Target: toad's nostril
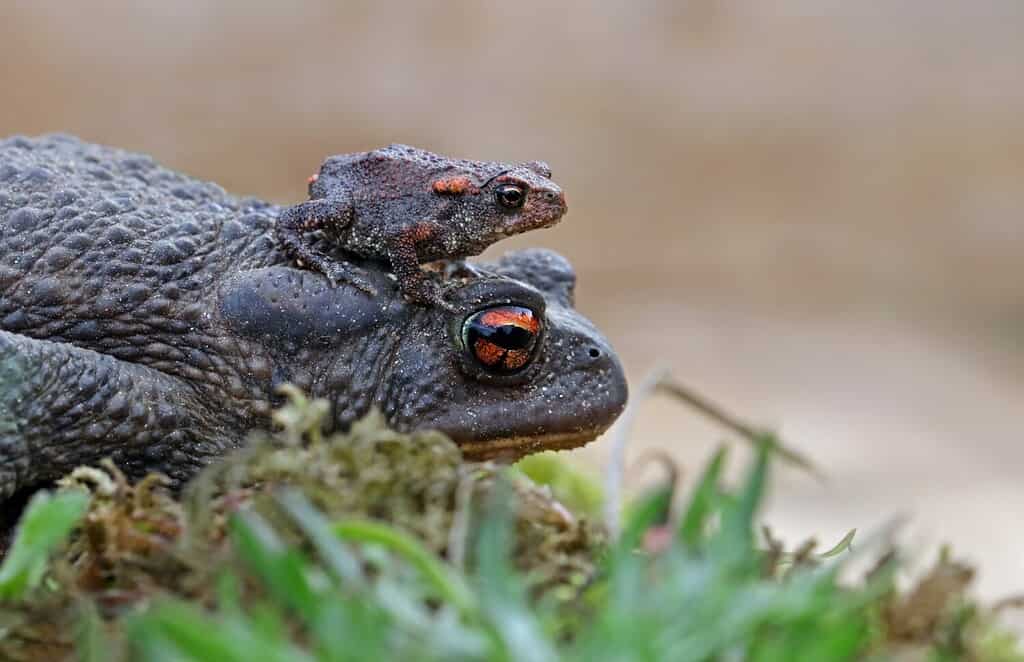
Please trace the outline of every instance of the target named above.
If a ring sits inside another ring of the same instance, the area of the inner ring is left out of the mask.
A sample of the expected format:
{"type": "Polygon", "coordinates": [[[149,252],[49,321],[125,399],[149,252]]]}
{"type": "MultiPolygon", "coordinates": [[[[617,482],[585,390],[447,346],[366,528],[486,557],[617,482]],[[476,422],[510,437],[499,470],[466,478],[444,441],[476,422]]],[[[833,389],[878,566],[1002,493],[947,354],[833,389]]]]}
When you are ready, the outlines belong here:
{"type": "Polygon", "coordinates": [[[589,350],[589,355],[590,357],[595,359],[600,357],[601,355],[601,351],[597,348],[592,346],[589,350]]]}

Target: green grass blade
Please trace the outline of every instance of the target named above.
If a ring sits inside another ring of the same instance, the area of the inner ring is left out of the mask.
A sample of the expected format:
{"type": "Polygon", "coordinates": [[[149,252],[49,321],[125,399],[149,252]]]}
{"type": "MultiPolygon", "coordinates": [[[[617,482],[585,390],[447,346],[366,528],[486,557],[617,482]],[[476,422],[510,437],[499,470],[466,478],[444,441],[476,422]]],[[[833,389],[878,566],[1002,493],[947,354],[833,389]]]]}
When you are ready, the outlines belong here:
{"type": "Polygon", "coordinates": [[[460,576],[454,573],[416,539],[400,530],[388,525],[370,521],[352,519],[334,523],[331,527],[337,536],[347,541],[379,545],[399,555],[418,571],[423,578],[439,597],[453,605],[463,616],[471,616],[476,612],[477,606],[475,598],[460,576]]]}
{"type": "Polygon", "coordinates": [[[279,623],[272,627],[251,618],[231,619],[225,623],[222,619],[214,619],[194,607],[183,603],[171,602],[155,606],[135,621],[128,635],[145,652],[144,659],[165,659],[228,662],[312,662],[312,657],[281,636],[287,631],[279,623]]]}
{"type": "Polygon", "coordinates": [[[691,548],[696,549],[702,541],[708,520],[713,511],[718,493],[721,476],[728,453],[727,449],[723,447],[716,452],[704,471],[681,521],[679,532],[679,537],[684,544],[691,548]]]}
{"type": "Polygon", "coordinates": [[[285,489],[278,494],[277,500],[280,505],[312,543],[318,554],[336,580],[344,582],[350,586],[356,587],[364,584],[362,571],[359,561],[339,542],[336,531],[332,529],[331,523],[316,509],[302,493],[294,489],[285,489]]]}
{"type": "Polygon", "coordinates": [[[489,496],[475,547],[476,572],[474,577],[480,601],[480,607],[493,634],[501,657],[492,656],[488,659],[529,660],[539,662],[555,662],[558,658],[556,649],[542,626],[543,614],[527,602],[525,582],[513,571],[509,558],[513,542],[512,532],[513,520],[510,504],[514,502],[514,495],[506,477],[502,476],[489,496]]]}
{"type": "Polygon", "coordinates": [[[319,601],[318,593],[313,587],[307,574],[308,562],[298,550],[285,548],[275,532],[265,520],[252,511],[240,511],[232,515],[230,522],[231,538],[239,555],[265,584],[269,592],[276,600],[300,613],[308,623],[315,618],[319,601]]]}
{"type": "Polygon", "coordinates": [[[76,626],[76,649],[78,653],[78,659],[82,662],[108,662],[113,659],[111,645],[102,621],[93,602],[82,600],[79,606],[78,622],[76,626]]]}
{"type": "Polygon", "coordinates": [[[766,435],[759,444],[754,462],[735,501],[722,511],[722,528],[719,537],[722,543],[733,551],[738,553],[744,549],[748,555],[754,553],[754,519],[764,495],[770,457],[774,449],[774,439],[766,435]]]}
{"type": "Polygon", "coordinates": [[[30,501],[20,521],[14,542],[0,566],[0,599],[11,600],[21,599],[39,584],[45,572],[49,556],[67,537],[84,515],[88,507],[89,495],[80,490],[66,490],[55,494],[45,491],[37,492],[30,501]]]}

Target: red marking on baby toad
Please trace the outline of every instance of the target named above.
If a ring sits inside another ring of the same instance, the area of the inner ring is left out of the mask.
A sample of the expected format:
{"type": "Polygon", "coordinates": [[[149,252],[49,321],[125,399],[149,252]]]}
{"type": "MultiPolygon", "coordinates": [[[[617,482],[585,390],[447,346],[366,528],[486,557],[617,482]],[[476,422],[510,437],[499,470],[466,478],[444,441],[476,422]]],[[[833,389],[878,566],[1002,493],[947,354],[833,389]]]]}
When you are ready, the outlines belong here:
{"type": "Polygon", "coordinates": [[[468,177],[461,176],[438,180],[433,183],[433,189],[435,193],[442,194],[460,195],[467,194],[478,194],[479,190],[468,177]]]}
{"type": "Polygon", "coordinates": [[[312,184],[316,182],[319,178],[319,174],[317,173],[313,173],[307,180],[307,184],[312,184]]]}

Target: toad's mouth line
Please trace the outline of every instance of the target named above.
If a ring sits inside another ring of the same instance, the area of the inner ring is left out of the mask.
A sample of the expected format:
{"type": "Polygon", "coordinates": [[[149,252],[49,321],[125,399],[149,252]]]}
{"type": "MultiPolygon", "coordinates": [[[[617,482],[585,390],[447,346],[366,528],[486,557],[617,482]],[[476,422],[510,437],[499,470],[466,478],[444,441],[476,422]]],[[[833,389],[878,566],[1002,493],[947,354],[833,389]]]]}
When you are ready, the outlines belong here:
{"type": "Polygon", "coordinates": [[[597,438],[605,430],[603,428],[583,431],[552,433],[544,435],[528,435],[504,437],[480,441],[469,441],[457,442],[465,460],[476,461],[492,460],[502,462],[512,462],[526,455],[547,450],[566,450],[582,446],[597,438]]]}

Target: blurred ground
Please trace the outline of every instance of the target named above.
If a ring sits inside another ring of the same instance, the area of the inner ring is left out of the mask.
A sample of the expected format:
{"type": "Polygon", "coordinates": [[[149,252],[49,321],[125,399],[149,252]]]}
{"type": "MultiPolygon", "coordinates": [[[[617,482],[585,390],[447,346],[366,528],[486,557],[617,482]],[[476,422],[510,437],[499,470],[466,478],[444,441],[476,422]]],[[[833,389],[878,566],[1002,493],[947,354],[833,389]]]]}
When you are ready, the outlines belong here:
{"type": "MultiPolygon", "coordinates": [[[[580,271],[579,305],[611,337],[635,380],[654,366],[670,366],[679,378],[755,421],[773,425],[826,468],[831,478],[825,486],[795,474],[783,474],[768,518],[791,539],[816,532],[833,541],[850,527],[869,529],[896,513],[910,513],[922,541],[949,541],[983,567],[981,589],[991,597],[1024,589],[1024,535],[1016,525],[1024,504],[1021,405],[1024,400],[1024,220],[1024,40],[1024,5],[1014,0],[911,0],[889,3],[723,0],[484,3],[295,2],[121,0],[75,3],[1,1],[0,6],[0,135],[66,130],[84,138],[151,153],[166,163],[239,192],[288,201],[304,198],[305,179],[326,155],[401,141],[467,158],[547,159],[569,195],[570,213],[559,227],[500,245],[547,245],[568,254],[580,271]]],[[[695,468],[722,435],[659,399],[645,406],[633,448],[664,447],[695,468]]],[[[579,455],[600,463],[608,446],[599,442],[579,455]]]]}

